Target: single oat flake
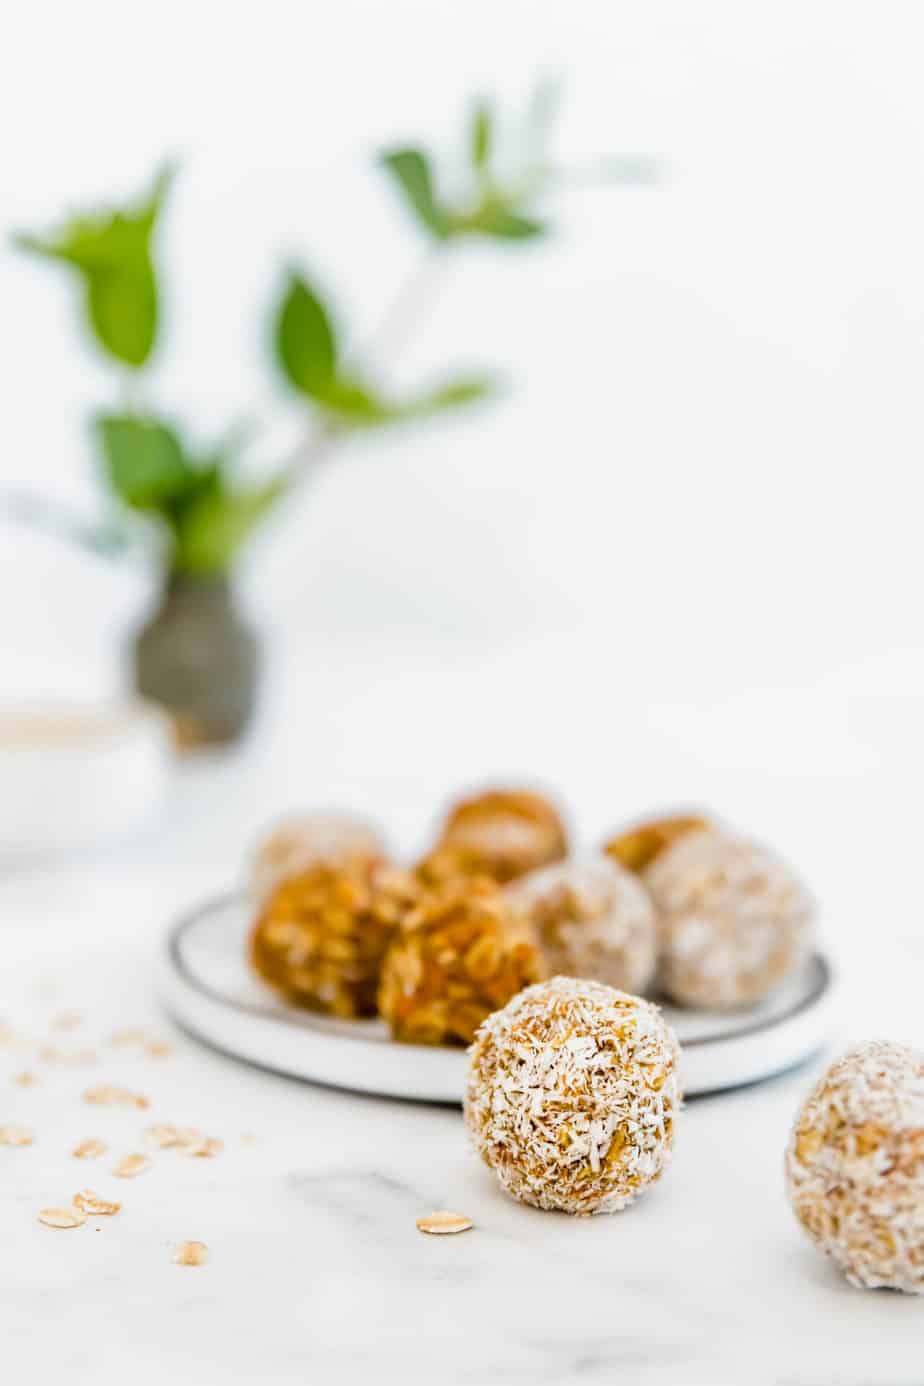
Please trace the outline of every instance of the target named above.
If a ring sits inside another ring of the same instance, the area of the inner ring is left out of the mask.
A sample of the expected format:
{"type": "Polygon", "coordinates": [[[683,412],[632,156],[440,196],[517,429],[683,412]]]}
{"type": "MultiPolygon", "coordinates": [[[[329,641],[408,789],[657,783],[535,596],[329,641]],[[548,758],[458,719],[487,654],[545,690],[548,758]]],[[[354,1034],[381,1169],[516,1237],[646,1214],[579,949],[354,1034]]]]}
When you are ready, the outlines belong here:
{"type": "Polygon", "coordinates": [[[43,1224],[50,1227],[60,1229],[69,1229],[82,1226],[86,1221],[86,1213],[77,1207],[59,1208],[52,1208],[42,1209],[38,1215],[38,1220],[43,1224]]]}
{"type": "Polygon", "coordinates": [[[52,1019],[51,1024],[52,1029],[60,1031],[71,1031],[79,1027],[83,1018],[80,1012],[75,1010],[68,1010],[60,1013],[52,1019]]]}
{"type": "Polygon", "coordinates": [[[14,1076],[12,1082],[18,1086],[29,1087],[36,1085],[38,1080],[35,1074],[27,1071],[14,1076]]]}
{"type": "Polygon", "coordinates": [[[209,1257],[209,1250],[205,1243],[198,1241],[182,1241],[175,1246],[171,1259],[176,1264],[186,1266],[200,1266],[205,1264],[209,1257]]]}
{"type": "Polygon", "coordinates": [[[107,1144],[99,1139],[91,1138],[80,1141],[74,1148],[71,1153],[73,1157],[81,1159],[93,1159],[105,1154],[108,1148],[107,1144]]]}
{"type": "Polygon", "coordinates": [[[108,1216],[116,1214],[121,1210],[122,1205],[118,1202],[105,1200],[91,1190],[84,1190],[74,1195],[73,1206],[80,1211],[89,1216],[108,1216]]]}
{"type": "Polygon", "coordinates": [[[148,1126],[143,1134],[144,1141],[156,1148],[163,1149],[173,1148],[180,1144],[180,1130],[176,1126],[161,1123],[148,1126]]]}
{"type": "Polygon", "coordinates": [[[124,1106],[139,1109],[146,1109],[150,1105],[147,1097],[116,1086],[103,1084],[87,1089],[83,1096],[86,1102],[95,1105],[124,1106]]]}
{"type": "Polygon", "coordinates": [[[210,1137],[202,1137],[199,1141],[179,1145],[182,1153],[188,1156],[203,1158],[213,1158],[222,1152],[224,1148],[224,1143],[220,1138],[210,1137]]]}
{"type": "Polygon", "coordinates": [[[0,1146],[21,1147],[31,1145],[34,1140],[33,1133],[26,1127],[11,1125],[9,1126],[0,1126],[0,1146]]]}
{"type": "Polygon", "coordinates": [[[115,1165],[111,1172],[115,1177],[124,1178],[130,1178],[135,1177],[151,1167],[151,1159],[146,1154],[134,1153],[126,1156],[115,1165]]]}
{"type": "Polygon", "coordinates": [[[434,1235],[449,1235],[459,1233],[474,1228],[472,1220],[461,1214],[449,1211],[438,1211],[416,1219],[416,1227],[423,1233],[434,1235]]]}

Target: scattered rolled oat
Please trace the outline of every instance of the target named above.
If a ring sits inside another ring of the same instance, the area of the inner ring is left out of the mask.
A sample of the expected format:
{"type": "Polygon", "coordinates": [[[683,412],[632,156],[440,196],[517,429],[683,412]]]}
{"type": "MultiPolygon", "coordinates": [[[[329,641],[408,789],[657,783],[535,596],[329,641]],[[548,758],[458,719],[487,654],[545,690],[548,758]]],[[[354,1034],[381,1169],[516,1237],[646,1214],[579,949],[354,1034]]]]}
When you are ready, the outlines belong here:
{"type": "Polygon", "coordinates": [[[520,878],[506,888],[507,899],[524,912],[535,929],[548,974],[591,978],[633,993],[643,992],[654,976],[657,958],[657,934],[655,912],[648,893],[632,873],[603,856],[589,860],[557,863],[520,878]]]}
{"type": "Polygon", "coordinates": [[[197,1142],[185,1144],[180,1143],[180,1152],[191,1157],[204,1158],[212,1158],[220,1154],[224,1149],[224,1143],[221,1139],[212,1137],[204,1137],[197,1142]]]}
{"type": "Polygon", "coordinates": [[[74,1207],[89,1216],[109,1216],[117,1214],[121,1209],[121,1203],[105,1200],[90,1190],[83,1190],[75,1195],[73,1202],[74,1207]]]}
{"type": "Polygon", "coordinates": [[[145,1044],[147,1037],[144,1031],[138,1028],[126,1028],[115,1032],[110,1037],[109,1043],[116,1047],[128,1047],[145,1044]]]}
{"type": "Polygon", "coordinates": [[[146,1128],[143,1137],[147,1144],[159,1149],[164,1149],[176,1147],[182,1143],[180,1138],[181,1134],[179,1128],[168,1124],[155,1124],[146,1128]]]}
{"type": "Polygon", "coordinates": [[[661,1175],[672,1155],[674,1116],[681,1102],[678,1043],[657,1008],[644,1000],[595,982],[558,977],[522,991],[481,1026],[471,1050],[463,1114],[472,1142],[508,1194],[536,1207],[576,1213],[618,1212],[661,1175]]]}
{"type": "Polygon", "coordinates": [[[81,1012],[74,1010],[68,1010],[60,1013],[51,1020],[50,1029],[61,1031],[71,1031],[79,1027],[83,1018],[81,1012]]]}
{"type": "Polygon", "coordinates": [[[439,1211],[416,1219],[416,1226],[420,1232],[435,1235],[449,1235],[459,1233],[474,1228],[472,1220],[463,1215],[448,1211],[439,1211]]]}
{"type": "Polygon", "coordinates": [[[293,1003],[347,1018],[375,1014],[382,959],[401,917],[420,894],[420,887],[411,875],[378,862],[360,858],[331,863],[318,861],[300,874],[282,881],[265,901],[250,940],[251,961],[261,977],[293,1003]]]}
{"type": "Polygon", "coordinates": [[[255,901],[262,901],[283,881],[321,863],[335,865],[344,861],[361,860],[384,863],[387,853],[383,836],[374,824],[353,815],[337,813],[310,813],[286,819],[275,827],[259,848],[253,867],[251,889],[255,901]]]}
{"type": "Polygon", "coordinates": [[[137,1176],[149,1169],[151,1165],[150,1157],[144,1154],[134,1153],[122,1158],[113,1168],[111,1172],[115,1177],[124,1178],[129,1178],[137,1176]]]}
{"type": "Polygon", "coordinates": [[[139,1109],[145,1109],[149,1107],[149,1099],[144,1096],[119,1087],[108,1085],[99,1085],[85,1091],[83,1095],[84,1101],[91,1104],[98,1105],[124,1106],[139,1109]]]}
{"type": "Polygon", "coordinates": [[[506,898],[499,885],[484,877],[460,877],[428,892],[418,907],[406,914],[384,960],[378,1005],[396,1040],[421,1044],[469,1044],[485,1016],[504,1004],[523,987],[547,974],[529,922],[506,898]]]}
{"type": "Polygon", "coordinates": [[[59,1229],[71,1229],[85,1225],[87,1214],[80,1209],[72,1206],[67,1208],[49,1208],[41,1210],[38,1215],[38,1220],[46,1226],[59,1229]]]}
{"type": "Polygon", "coordinates": [[[108,1148],[107,1144],[101,1140],[93,1138],[88,1138],[78,1143],[71,1152],[73,1157],[81,1159],[94,1159],[106,1153],[108,1148]]]}
{"type": "Polygon", "coordinates": [[[24,1126],[9,1125],[0,1127],[0,1146],[17,1147],[24,1147],[33,1144],[34,1138],[33,1132],[24,1126]]]}
{"type": "Polygon", "coordinates": [[[504,789],[486,791],[458,803],[449,814],[438,842],[418,868],[418,875],[428,884],[439,884],[463,876],[484,875],[502,883],[565,857],[567,850],[567,835],[560,813],[546,797],[530,791],[504,789]]]}
{"type": "Polygon", "coordinates": [[[177,1244],[173,1251],[171,1259],[176,1264],[186,1266],[200,1266],[205,1264],[209,1258],[208,1246],[204,1243],[199,1241],[185,1241],[177,1244]]]}
{"type": "Polygon", "coordinates": [[[703,816],[677,815],[658,819],[645,821],[621,832],[607,841],[603,848],[604,853],[623,867],[635,873],[641,873],[673,843],[688,832],[706,830],[712,825],[703,816]]]}
{"type": "Polygon", "coordinates": [[[55,1046],[43,1046],[39,1052],[39,1058],[46,1062],[56,1062],[75,1065],[89,1064],[98,1062],[98,1054],[94,1050],[87,1048],[79,1050],[63,1051],[55,1046]]]}
{"type": "Polygon", "coordinates": [[[26,1087],[35,1086],[38,1082],[36,1075],[30,1072],[23,1072],[12,1077],[12,1082],[19,1086],[26,1087]]]}
{"type": "Polygon", "coordinates": [[[813,911],[808,895],[790,869],[763,847],[712,830],[685,833],[657,857],[643,875],[658,912],[661,947],[660,980],[666,992],[679,1004],[728,1009],[757,1001],[785,979],[803,959],[810,943],[813,911]]]}
{"type": "Polygon", "coordinates": [[[145,1043],[144,1049],[148,1056],[156,1058],[163,1058],[172,1056],[175,1051],[173,1045],[165,1041],[150,1040],[145,1043]]]}
{"type": "Polygon", "coordinates": [[[785,1178],[788,1197],[798,1220],[815,1245],[838,1265],[852,1284],[868,1288],[884,1287],[924,1295],[924,1052],[885,1042],[872,1042],[855,1047],[830,1067],[798,1111],[785,1159],[785,1178]]]}

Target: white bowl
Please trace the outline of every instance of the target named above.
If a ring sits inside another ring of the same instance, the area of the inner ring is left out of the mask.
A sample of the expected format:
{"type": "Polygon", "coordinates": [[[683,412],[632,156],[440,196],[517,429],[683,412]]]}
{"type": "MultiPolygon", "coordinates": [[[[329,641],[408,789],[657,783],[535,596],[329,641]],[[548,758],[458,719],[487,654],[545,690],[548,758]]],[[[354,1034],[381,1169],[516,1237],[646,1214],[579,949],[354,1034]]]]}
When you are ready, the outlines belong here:
{"type": "Polygon", "coordinates": [[[14,860],[90,847],[131,835],[150,822],[163,802],[172,755],[169,721],[158,709],[140,702],[105,705],[48,704],[0,708],[0,859],[14,860]]]}

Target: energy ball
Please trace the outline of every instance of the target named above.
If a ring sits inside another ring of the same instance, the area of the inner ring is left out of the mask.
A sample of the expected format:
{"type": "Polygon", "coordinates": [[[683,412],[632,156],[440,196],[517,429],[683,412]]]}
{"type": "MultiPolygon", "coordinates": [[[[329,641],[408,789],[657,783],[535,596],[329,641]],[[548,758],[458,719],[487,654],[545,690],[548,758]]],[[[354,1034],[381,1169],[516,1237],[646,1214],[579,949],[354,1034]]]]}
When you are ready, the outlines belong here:
{"type": "Polygon", "coordinates": [[[384,839],[376,826],[363,818],[344,813],[318,812],[289,817],[279,823],[260,845],[253,863],[251,893],[255,899],[262,899],[281,881],[319,862],[333,862],[353,858],[364,858],[375,861],[384,860],[386,853],[384,839]]]}
{"type": "Polygon", "coordinates": [[[674,816],[643,822],[609,839],[604,845],[603,850],[605,854],[626,869],[639,874],[647,867],[672,843],[688,832],[706,830],[710,825],[705,818],[697,816],[674,816]]]}
{"type": "Polygon", "coordinates": [[[469,1044],[485,1016],[507,1002],[520,989],[545,975],[542,959],[526,920],[512,908],[495,882],[482,878],[453,881],[426,894],[417,907],[405,914],[387,952],[382,972],[378,1006],[397,1040],[422,1044],[469,1044]]]}
{"type": "Polygon", "coordinates": [[[461,802],[450,813],[437,844],[418,869],[422,879],[437,884],[463,876],[486,876],[503,883],[542,866],[564,858],[567,852],[567,835],[561,816],[549,800],[533,792],[513,790],[491,790],[461,802]]]}
{"type": "Polygon", "coordinates": [[[643,992],[654,976],[657,958],[657,935],[655,913],[651,899],[636,877],[606,857],[588,861],[559,863],[529,874],[506,887],[507,897],[526,914],[534,927],[549,973],[597,980],[630,992],[643,992]]]}
{"type": "Polygon", "coordinates": [[[853,1285],[869,1288],[884,1287],[924,1295],[924,1053],[900,1045],[873,1041],[854,1048],[829,1068],[799,1111],[785,1158],[785,1178],[788,1197],[798,1220],[816,1246],[836,1263],[853,1285]]]}
{"type": "Polygon", "coordinates": [[[662,1174],[672,1154],[675,1114],[682,1100],[678,1076],[679,1049],[674,1036],[655,1005],[597,982],[557,977],[526,989],[482,1025],[472,1046],[464,1107],[466,1124],[473,1144],[509,1195],[540,1208],[577,1214],[617,1212],[662,1174]]]}
{"type": "Polygon", "coordinates": [[[654,860],[642,877],[656,905],[660,938],[660,984],[673,1000],[684,1005],[707,1008],[735,1008],[758,1001],[789,975],[804,957],[811,935],[812,907],[808,895],[788,867],[761,846],[713,831],[684,834],[654,860]]]}
{"type": "Polygon", "coordinates": [[[383,958],[403,914],[418,899],[421,889],[410,874],[368,859],[354,858],[337,863],[320,861],[279,883],[263,904],[250,939],[250,956],[257,974],[294,1004],[347,1018],[374,1015],[383,958]]]}

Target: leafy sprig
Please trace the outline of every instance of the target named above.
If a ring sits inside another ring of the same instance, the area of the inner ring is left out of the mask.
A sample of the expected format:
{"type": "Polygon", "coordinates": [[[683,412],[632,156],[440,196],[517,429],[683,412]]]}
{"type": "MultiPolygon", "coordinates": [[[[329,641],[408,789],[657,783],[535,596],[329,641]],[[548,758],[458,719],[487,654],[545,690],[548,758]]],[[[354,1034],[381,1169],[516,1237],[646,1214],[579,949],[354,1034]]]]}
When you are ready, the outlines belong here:
{"type": "MultiPolygon", "coordinates": [[[[128,516],[155,526],[172,571],[198,575],[226,573],[248,538],[317,459],[350,433],[406,424],[485,400],[497,390],[497,376],[489,372],[454,375],[409,392],[397,393],[383,386],[374,362],[347,356],[337,319],[320,286],[295,265],[287,270],[273,314],[273,356],[284,383],[304,403],[309,420],[305,439],[294,456],[262,480],[242,480],[239,474],[239,445],[227,442],[206,451],[192,445],[177,424],[147,404],[96,414],[93,431],[104,484],[119,508],[116,521],[95,526],[58,517],[48,505],[17,502],[17,511],[108,553],[125,548],[128,516]]],[[[416,145],[385,150],[379,161],[420,229],[441,257],[453,246],[478,236],[495,242],[526,243],[542,238],[551,227],[535,204],[561,177],[548,160],[546,145],[555,105],[553,90],[539,87],[520,133],[520,162],[501,172],[498,122],[490,102],[478,101],[470,113],[465,146],[465,179],[451,196],[431,154],[416,145]]],[[[137,402],[160,334],[162,295],[156,236],[174,179],[174,167],[165,165],[143,196],[125,206],[71,219],[50,234],[16,236],[19,248],[71,269],[82,287],[87,322],[96,343],[129,376],[131,389],[122,393],[137,402]]],[[[609,173],[622,181],[644,181],[626,163],[609,173]]]]}

